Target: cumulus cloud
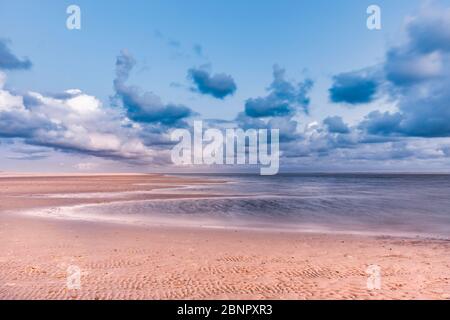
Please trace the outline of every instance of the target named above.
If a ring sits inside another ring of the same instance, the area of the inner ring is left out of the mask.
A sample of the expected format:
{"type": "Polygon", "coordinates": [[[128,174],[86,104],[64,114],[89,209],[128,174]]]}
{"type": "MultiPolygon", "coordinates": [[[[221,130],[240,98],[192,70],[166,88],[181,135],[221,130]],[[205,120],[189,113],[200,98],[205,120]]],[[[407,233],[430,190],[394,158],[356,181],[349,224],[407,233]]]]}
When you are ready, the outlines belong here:
{"type": "Polygon", "coordinates": [[[388,135],[399,131],[399,127],[403,117],[401,113],[393,113],[388,112],[382,113],[378,111],[373,111],[365,117],[365,119],[359,124],[359,128],[364,130],[370,134],[377,135],[388,135]]]}
{"type": "Polygon", "coordinates": [[[386,75],[386,80],[393,88],[392,98],[397,100],[398,112],[385,113],[375,112],[368,115],[361,124],[361,128],[372,134],[392,136],[431,137],[450,137],[450,35],[449,28],[450,9],[439,9],[428,7],[416,17],[412,17],[406,25],[406,30],[408,37],[406,42],[388,51],[384,68],[386,75]]]}
{"type": "Polygon", "coordinates": [[[323,122],[327,127],[329,132],[332,133],[340,133],[345,134],[350,133],[350,129],[347,124],[345,124],[342,118],[337,116],[333,117],[327,117],[323,122]]]}
{"type": "MultiPolygon", "coordinates": [[[[417,16],[409,17],[405,25],[406,41],[387,50],[384,63],[368,69],[340,74],[333,77],[333,86],[329,89],[331,101],[336,103],[363,104],[372,102],[377,95],[377,91],[383,86],[390,87],[390,94],[396,93],[406,97],[410,92],[419,92],[422,96],[431,94],[431,90],[444,82],[448,84],[448,77],[450,69],[450,21],[450,9],[429,6],[424,8],[417,16]]],[[[393,96],[394,99],[400,96],[393,96]]]]}
{"type": "Polygon", "coordinates": [[[127,116],[134,121],[141,123],[157,123],[167,125],[179,125],[183,124],[183,120],[194,115],[193,111],[184,105],[171,103],[166,104],[162,102],[161,98],[152,92],[143,92],[138,86],[129,86],[125,83],[128,79],[131,72],[136,63],[132,55],[123,50],[116,60],[116,78],[114,81],[114,87],[116,92],[116,96],[121,102],[127,113],[127,116]]]}
{"type": "Polygon", "coordinates": [[[284,144],[288,142],[294,141],[300,138],[298,130],[298,122],[292,119],[292,117],[273,117],[265,119],[261,119],[257,118],[249,117],[244,113],[239,113],[235,120],[236,124],[241,128],[245,130],[252,129],[279,129],[279,135],[280,143],[284,144]]]}
{"type": "Polygon", "coordinates": [[[385,67],[386,76],[388,80],[397,86],[409,86],[428,80],[436,79],[441,76],[443,71],[443,58],[440,52],[435,52],[423,54],[424,53],[413,52],[399,48],[392,49],[388,52],[385,67]]]}
{"type": "Polygon", "coordinates": [[[448,65],[449,61],[448,56],[450,52],[450,9],[445,8],[425,7],[419,15],[410,18],[406,25],[406,30],[408,38],[407,42],[399,46],[390,49],[387,54],[385,68],[387,79],[395,85],[409,87],[415,84],[423,85],[423,82],[435,80],[442,80],[442,77],[448,74],[448,65]]]}
{"type": "Polygon", "coordinates": [[[359,138],[357,134],[351,131],[344,133],[330,132],[327,127],[320,123],[315,121],[314,121],[307,124],[298,132],[295,140],[289,141],[282,145],[283,156],[290,159],[299,158],[310,158],[323,157],[328,158],[333,157],[333,155],[343,149],[356,149],[359,143],[359,138]]]}
{"type": "MultiPolygon", "coordinates": [[[[321,121],[314,121],[304,116],[301,123],[298,116],[301,111],[308,115],[310,103],[309,93],[314,83],[309,79],[299,82],[288,80],[284,69],[274,66],[273,79],[265,95],[245,100],[245,109],[232,121],[209,120],[208,125],[221,129],[236,127],[247,129],[279,129],[283,164],[301,164],[314,166],[321,163],[328,169],[331,164],[354,169],[354,165],[376,163],[383,166],[395,162],[401,163],[423,161],[449,164],[450,152],[450,46],[449,10],[427,10],[410,19],[406,25],[407,38],[405,42],[387,50],[384,62],[375,67],[336,75],[329,93],[331,102],[354,105],[372,102],[379,97],[386,98],[396,110],[388,112],[375,111],[368,114],[360,123],[349,125],[339,116],[328,117],[321,121]]],[[[164,103],[156,94],[128,84],[131,73],[137,61],[125,50],[117,58],[114,84],[116,104],[112,107],[104,107],[96,98],[78,90],[70,90],[56,94],[42,94],[34,92],[18,93],[5,89],[6,76],[0,72],[0,138],[19,139],[25,143],[39,147],[29,157],[44,157],[48,150],[54,149],[128,161],[140,161],[149,159],[153,163],[165,163],[172,143],[166,132],[175,126],[184,126],[194,112],[186,106],[172,103],[164,103]]],[[[201,68],[188,71],[197,91],[221,99],[233,94],[226,90],[226,75],[213,75],[207,70],[201,68]]],[[[89,165],[81,165],[80,169],[87,169],[89,165]]],[[[235,83],[230,76],[228,84],[235,83]]]]}
{"type": "Polygon", "coordinates": [[[0,88],[0,138],[22,139],[27,145],[42,146],[66,152],[73,152],[108,158],[135,161],[151,161],[153,154],[152,150],[146,147],[138,135],[138,130],[129,124],[129,120],[125,119],[114,109],[104,107],[98,99],[79,90],[69,90],[59,95],[45,95],[35,92],[27,92],[23,94],[15,94],[1,87],[0,88]]]}
{"type": "MultiPolygon", "coordinates": [[[[114,80],[115,96],[120,105],[105,106],[95,97],[76,89],[54,94],[44,94],[36,92],[14,92],[5,88],[6,75],[0,71],[0,139],[19,140],[28,148],[35,146],[71,153],[76,153],[117,160],[125,161],[136,164],[163,164],[169,162],[171,140],[168,131],[171,125],[185,125],[184,120],[194,114],[189,108],[173,104],[163,104],[158,96],[150,92],[143,92],[137,87],[125,85],[136,62],[132,56],[124,51],[116,60],[116,76],[114,80]]],[[[45,153],[35,153],[33,157],[46,157],[45,153]]]]}
{"type": "Polygon", "coordinates": [[[4,39],[0,39],[0,70],[23,70],[30,69],[32,65],[31,61],[27,58],[20,59],[10,51],[12,50],[8,47],[9,41],[4,39]]]}
{"type": "Polygon", "coordinates": [[[374,112],[370,113],[360,125],[361,128],[372,134],[409,136],[416,137],[450,137],[450,94],[447,92],[438,92],[433,95],[421,98],[416,96],[403,98],[400,105],[400,111],[395,113],[385,112],[386,113],[374,112]]]}
{"type": "Polygon", "coordinates": [[[378,81],[374,75],[366,71],[357,71],[359,72],[342,73],[333,77],[333,85],[329,90],[330,98],[333,103],[345,103],[353,105],[369,103],[373,101],[376,95],[379,85],[378,81]]]}
{"type": "Polygon", "coordinates": [[[205,67],[200,68],[191,68],[188,72],[188,78],[193,82],[195,86],[193,90],[205,95],[209,95],[215,98],[219,99],[223,99],[228,96],[233,95],[237,89],[236,83],[233,78],[229,75],[222,73],[212,75],[205,67]]]}
{"type": "Polygon", "coordinates": [[[295,161],[304,161],[301,159],[320,157],[331,157],[336,150],[356,148],[361,140],[359,133],[353,130],[339,117],[329,117],[321,123],[315,121],[301,125],[296,116],[298,111],[308,112],[308,108],[310,101],[308,96],[313,84],[311,80],[306,80],[297,84],[291,81],[286,81],[285,70],[274,66],[274,81],[268,89],[269,93],[266,97],[253,99],[249,99],[246,103],[244,112],[239,113],[235,120],[236,124],[242,129],[278,129],[280,134],[280,149],[284,164],[295,164],[295,161]]]}
{"type": "Polygon", "coordinates": [[[302,82],[296,83],[286,80],[286,71],[275,64],[273,72],[273,76],[274,80],[268,89],[269,93],[268,96],[248,99],[245,104],[245,112],[247,116],[255,118],[274,117],[279,117],[291,116],[300,110],[307,113],[310,102],[309,93],[313,85],[312,80],[308,79],[302,82]]]}
{"type": "MultiPolygon", "coordinates": [[[[406,40],[388,49],[383,63],[365,70],[373,70],[362,75],[360,71],[341,74],[333,78],[333,85],[330,91],[331,101],[352,104],[369,103],[382,96],[391,102],[395,109],[388,112],[374,111],[368,114],[357,126],[350,128],[350,132],[346,134],[336,133],[332,135],[333,131],[339,132],[340,120],[327,118],[323,123],[328,129],[329,135],[321,134],[321,141],[328,140],[327,145],[331,147],[328,154],[342,159],[366,161],[400,161],[407,160],[411,162],[426,160],[442,164],[449,156],[447,150],[450,128],[450,9],[431,5],[425,7],[415,16],[408,18],[405,24],[406,40]],[[343,140],[351,139],[352,143],[343,148],[338,144],[333,144],[338,135],[343,140]]],[[[347,131],[344,127],[342,133],[347,131]]]]}
{"type": "Polygon", "coordinates": [[[424,8],[418,16],[410,18],[407,24],[407,30],[410,40],[411,47],[416,49],[416,50],[424,53],[428,53],[436,51],[441,51],[450,52],[450,8],[439,8],[430,6],[424,8]]]}
{"type": "MultiPolygon", "coordinates": [[[[409,17],[405,25],[406,37],[405,41],[387,50],[384,63],[366,70],[376,70],[371,72],[356,72],[346,73],[335,76],[333,86],[330,90],[330,97],[333,102],[343,102],[351,104],[368,103],[373,101],[381,87],[385,90],[380,92],[395,104],[397,110],[389,112],[374,111],[367,115],[356,128],[367,135],[360,138],[361,143],[372,141],[382,143],[387,140],[396,141],[402,138],[406,139],[410,137],[425,138],[450,137],[450,8],[440,8],[429,6],[424,8],[415,17],[409,17]]],[[[327,119],[324,123],[330,128],[334,125],[327,119]]]]}

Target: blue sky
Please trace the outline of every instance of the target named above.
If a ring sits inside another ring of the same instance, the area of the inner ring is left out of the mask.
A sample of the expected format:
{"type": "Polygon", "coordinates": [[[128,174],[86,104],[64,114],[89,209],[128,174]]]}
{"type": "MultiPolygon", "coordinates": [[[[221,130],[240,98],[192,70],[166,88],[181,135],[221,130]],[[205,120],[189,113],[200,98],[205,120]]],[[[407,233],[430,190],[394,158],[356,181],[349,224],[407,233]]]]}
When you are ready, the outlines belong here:
{"type": "Polygon", "coordinates": [[[339,1],[207,1],[76,1],[82,10],[82,31],[68,31],[65,27],[65,9],[74,1],[1,1],[0,26],[2,36],[12,40],[15,52],[29,56],[35,66],[27,73],[12,74],[10,80],[12,86],[41,91],[63,91],[69,88],[77,88],[106,100],[112,91],[111,80],[114,74],[114,61],[121,49],[126,48],[136,56],[140,69],[133,77],[133,81],[174,100],[195,99],[195,108],[207,117],[222,117],[231,119],[242,107],[242,100],[262,93],[271,80],[272,65],[278,63],[290,72],[292,77],[301,75],[304,70],[315,79],[326,78],[341,71],[357,69],[376,62],[382,58],[389,37],[399,29],[405,14],[417,9],[416,1],[381,1],[384,29],[378,32],[370,32],[366,27],[366,7],[373,2],[349,0],[339,1]],[[210,99],[202,99],[188,92],[169,87],[172,82],[186,83],[186,70],[190,67],[210,62],[213,69],[231,74],[241,86],[234,98],[219,103],[210,99]],[[201,45],[206,58],[195,57],[192,49],[195,44],[201,45]],[[169,41],[179,42],[180,48],[170,47],[169,41]],[[156,37],[158,31],[163,35],[164,39],[156,37]]]}
{"type": "MultiPolygon", "coordinates": [[[[287,82],[311,81],[314,86],[307,92],[309,114],[296,110],[282,121],[296,121],[298,135],[306,135],[304,127],[338,116],[346,125],[384,140],[374,146],[367,144],[367,137],[342,136],[324,137],[311,148],[304,145],[305,137],[297,139],[297,144],[288,146],[302,151],[286,158],[285,166],[323,170],[347,170],[355,165],[360,170],[447,170],[446,152],[435,149],[436,157],[427,157],[414,153],[431,140],[440,148],[446,147],[446,131],[429,127],[438,134],[419,133],[408,125],[413,119],[403,105],[411,95],[405,92],[399,97],[399,84],[388,79],[388,52],[400,44],[414,41],[408,38],[407,16],[421,16],[425,7],[449,8],[450,1],[429,2],[409,0],[384,1],[344,0],[221,1],[217,0],[172,1],[51,1],[0,0],[0,39],[9,39],[8,48],[18,58],[27,57],[33,65],[26,70],[6,70],[7,81],[4,88],[16,96],[30,91],[52,96],[70,89],[78,89],[88,96],[96,97],[106,109],[112,104],[111,97],[117,97],[129,121],[147,127],[124,135],[137,134],[146,147],[162,152],[152,139],[145,141],[146,130],[164,135],[167,128],[156,128],[160,123],[145,121],[131,113],[125,102],[131,96],[113,85],[116,74],[116,62],[124,48],[135,63],[126,79],[126,89],[137,86],[141,92],[152,92],[162,99],[164,109],[172,104],[186,107],[201,118],[234,121],[239,113],[245,112],[247,101],[261,97],[271,102],[269,87],[273,79],[273,65],[285,69],[287,82]],[[359,91],[364,80],[373,82],[378,91],[377,97],[356,105],[348,101],[332,101],[329,89],[359,91]],[[388,132],[363,128],[364,120],[372,112],[395,114],[402,111],[402,125],[388,132]],[[366,28],[366,7],[375,3],[382,8],[382,30],[371,31],[366,28]],[[69,31],[66,27],[66,7],[71,4],[79,5],[82,13],[82,29],[69,31]],[[214,85],[223,85],[229,79],[236,89],[224,92],[225,96],[213,96],[214,85]],[[377,150],[377,155],[355,156],[348,149],[377,150]],[[202,74],[210,91],[203,90],[193,74],[202,74]],[[350,148],[335,141],[356,139],[350,148]],[[368,70],[361,79],[361,70],[368,70]],[[336,167],[336,158],[343,163],[336,167]],[[387,158],[391,165],[385,168],[387,158]]],[[[0,170],[9,171],[33,170],[36,165],[43,170],[53,170],[55,161],[62,165],[57,170],[70,171],[85,168],[101,170],[146,170],[149,165],[140,166],[104,151],[80,148],[72,143],[43,143],[36,139],[3,133],[1,149],[6,156],[0,170]],[[38,157],[23,157],[23,149],[37,149],[38,157]]],[[[281,122],[280,117],[263,117],[263,121],[281,122]]],[[[446,58],[442,58],[444,73],[448,72],[446,58]]],[[[449,52],[439,47],[436,51],[444,56],[449,52]]],[[[41,114],[52,114],[40,106],[41,114]]],[[[442,109],[438,100],[436,109],[442,109]]],[[[78,121],[79,128],[86,125],[78,121]]]]}

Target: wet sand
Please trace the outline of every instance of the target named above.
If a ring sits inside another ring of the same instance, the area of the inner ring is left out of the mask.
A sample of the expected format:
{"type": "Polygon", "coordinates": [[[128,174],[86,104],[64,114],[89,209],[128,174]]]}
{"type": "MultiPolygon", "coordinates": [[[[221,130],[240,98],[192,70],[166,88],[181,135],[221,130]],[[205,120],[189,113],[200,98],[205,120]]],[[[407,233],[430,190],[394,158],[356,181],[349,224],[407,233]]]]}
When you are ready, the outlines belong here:
{"type": "Polygon", "coordinates": [[[138,194],[131,196],[138,199],[178,197],[177,193],[157,192],[162,188],[184,184],[205,183],[201,180],[153,175],[102,175],[94,176],[0,177],[0,299],[450,299],[450,241],[359,236],[237,230],[223,230],[187,227],[135,226],[113,223],[57,220],[20,214],[20,210],[112,201],[111,199],[47,198],[32,197],[38,194],[94,192],[155,191],[151,194],[138,194]],[[367,284],[373,283],[368,272],[371,266],[380,266],[381,286],[380,290],[369,290],[367,284]],[[73,266],[81,271],[80,289],[69,289],[67,285],[71,278],[73,266]]]}

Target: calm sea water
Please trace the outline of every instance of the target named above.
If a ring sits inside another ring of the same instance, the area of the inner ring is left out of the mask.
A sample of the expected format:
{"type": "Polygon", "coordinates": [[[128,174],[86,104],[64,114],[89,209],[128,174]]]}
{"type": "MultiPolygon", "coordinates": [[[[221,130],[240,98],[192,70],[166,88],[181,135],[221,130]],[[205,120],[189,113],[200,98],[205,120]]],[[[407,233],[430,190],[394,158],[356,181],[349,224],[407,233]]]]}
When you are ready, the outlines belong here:
{"type": "Polygon", "coordinates": [[[199,198],[191,199],[123,202],[97,206],[85,206],[77,208],[78,214],[95,211],[96,214],[132,217],[140,221],[149,220],[197,225],[213,227],[282,229],[292,231],[308,231],[379,234],[436,237],[450,239],[450,175],[427,175],[351,174],[286,174],[270,177],[247,175],[201,175],[208,178],[226,180],[226,184],[198,186],[165,191],[189,194],[196,193],[199,198]],[[205,195],[213,193],[219,196],[211,198],[201,198],[205,195]]]}

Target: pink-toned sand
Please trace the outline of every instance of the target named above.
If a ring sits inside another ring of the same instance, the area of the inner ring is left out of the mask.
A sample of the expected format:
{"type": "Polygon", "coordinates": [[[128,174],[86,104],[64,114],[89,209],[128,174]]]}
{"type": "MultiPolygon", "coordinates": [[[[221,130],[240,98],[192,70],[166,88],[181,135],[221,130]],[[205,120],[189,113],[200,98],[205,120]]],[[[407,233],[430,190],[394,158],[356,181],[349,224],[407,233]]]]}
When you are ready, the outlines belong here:
{"type": "MultiPolygon", "coordinates": [[[[450,299],[450,243],[445,241],[376,237],[205,229],[181,227],[145,227],[94,222],[55,220],[24,215],[18,211],[25,209],[110,201],[106,199],[59,199],[30,197],[35,194],[91,192],[111,192],[137,190],[149,190],[181,184],[203,183],[199,180],[149,175],[110,175],[102,176],[0,177],[0,299],[399,299],[450,299]],[[381,290],[367,289],[367,268],[372,265],[381,267],[381,290]],[[81,269],[81,290],[67,290],[68,266],[75,266],[81,269]]],[[[151,197],[176,197],[177,194],[155,192],[151,197]]]]}

